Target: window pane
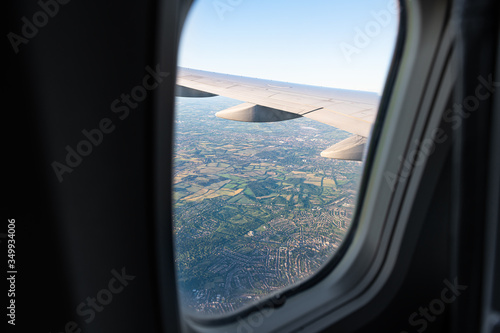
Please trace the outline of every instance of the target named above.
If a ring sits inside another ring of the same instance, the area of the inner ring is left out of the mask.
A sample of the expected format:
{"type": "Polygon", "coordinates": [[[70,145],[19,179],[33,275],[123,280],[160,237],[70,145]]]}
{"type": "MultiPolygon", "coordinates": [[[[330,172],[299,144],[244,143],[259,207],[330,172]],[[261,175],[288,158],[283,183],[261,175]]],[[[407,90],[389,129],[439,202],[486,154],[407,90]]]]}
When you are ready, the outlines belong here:
{"type": "MultiPolygon", "coordinates": [[[[358,185],[363,165],[361,161],[326,158],[320,155],[329,147],[351,137],[365,139],[367,131],[356,126],[343,126],[353,119],[363,124],[372,122],[394,48],[398,21],[396,1],[200,1],[193,6],[182,36],[179,63],[181,67],[279,81],[272,84],[250,81],[246,84],[204,78],[193,74],[180,78],[202,90],[215,83],[218,96],[198,98],[178,97],[176,103],[175,171],[174,186],[176,257],[180,298],[183,307],[191,312],[205,315],[226,314],[302,281],[317,272],[332,256],[341,243],[351,223],[357,198],[358,185]],[[250,101],[266,107],[264,111],[253,109],[252,116],[284,107],[288,113],[296,107],[304,108],[304,117],[274,122],[239,122],[216,117],[215,113],[250,101]],[[341,129],[334,127],[322,116],[310,116],[321,109],[336,114],[342,113],[341,129]],[[298,87],[287,82],[326,87],[322,89],[298,87]],[[313,97],[301,93],[312,90],[313,97]],[[223,93],[231,90],[230,99],[223,93]]],[[[192,90],[179,94],[192,96],[192,90]]]]}

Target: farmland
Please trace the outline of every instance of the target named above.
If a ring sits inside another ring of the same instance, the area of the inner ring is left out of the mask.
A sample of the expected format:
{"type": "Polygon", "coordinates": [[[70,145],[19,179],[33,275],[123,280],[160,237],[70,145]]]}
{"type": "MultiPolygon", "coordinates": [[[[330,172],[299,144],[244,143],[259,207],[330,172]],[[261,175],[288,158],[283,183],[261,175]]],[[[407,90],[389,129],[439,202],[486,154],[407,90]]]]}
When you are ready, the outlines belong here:
{"type": "Polygon", "coordinates": [[[354,211],[357,188],[362,167],[360,162],[331,160],[320,157],[320,152],[336,142],[348,137],[349,133],[303,118],[278,123],[241,123],[215,118],[214,113],[240,102],[217,97],[208,99],[179,99],[177,103],[174,184],[176,259],[182,303],[191,310],[205,314],[224,313],[238,308],[287,286],[297,283],[317,272],[336,251],[349,228],[354,211]]]}

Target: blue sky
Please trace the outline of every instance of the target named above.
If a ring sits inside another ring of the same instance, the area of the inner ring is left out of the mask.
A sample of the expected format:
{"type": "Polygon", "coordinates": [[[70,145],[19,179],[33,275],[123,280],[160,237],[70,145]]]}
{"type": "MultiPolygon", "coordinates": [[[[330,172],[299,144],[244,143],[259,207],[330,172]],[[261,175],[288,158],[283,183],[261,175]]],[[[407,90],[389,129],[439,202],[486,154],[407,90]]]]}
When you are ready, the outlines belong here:
{"type": "Polygon", "coordinates": [[[348,89],[374,91],[381,94],[390,63],[395,43],[399,19],[395,0],[303,0],[198,0],[192,7],[182,34],[179,57],[179,65],[185,67],[281,81],[348,89]]]}

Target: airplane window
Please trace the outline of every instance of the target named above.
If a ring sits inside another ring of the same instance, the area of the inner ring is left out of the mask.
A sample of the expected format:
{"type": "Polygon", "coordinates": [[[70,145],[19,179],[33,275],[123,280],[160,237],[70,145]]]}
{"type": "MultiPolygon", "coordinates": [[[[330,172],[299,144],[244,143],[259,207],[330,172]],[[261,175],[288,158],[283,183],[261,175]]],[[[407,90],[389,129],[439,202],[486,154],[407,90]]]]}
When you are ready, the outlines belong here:
{"type": "Polygon", "coordinates": [[[275,1],[199,0],[192,6],[181,39],[177,82],[174,187],[176,260],[179,297],[184,310],[197,315],[224,315],[243,308],[303,281],[317,273],[334,255],[349,230],[355,209],[365,150],[395,46],[399,17],[397,0],[336,1],[326,0],[302,1],[279,0],[275,1]]]}

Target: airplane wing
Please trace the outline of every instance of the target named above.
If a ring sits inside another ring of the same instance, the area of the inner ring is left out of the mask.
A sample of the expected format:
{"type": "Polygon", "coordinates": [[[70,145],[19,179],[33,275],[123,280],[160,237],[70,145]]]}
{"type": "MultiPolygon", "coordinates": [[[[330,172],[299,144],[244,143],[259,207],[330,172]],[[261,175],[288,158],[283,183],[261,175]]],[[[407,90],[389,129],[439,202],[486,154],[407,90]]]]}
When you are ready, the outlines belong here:
{"type": "Polygon", "coordinates": [[[287,120],[299,117],[306,117],[352,133],[353,136],[334,145],[322,152],[321,156],[329,158],[351,160],[362,160],[365,145],[377,112],[379,97],[376,93],[303,85],[217,73],[178,67],[176,95],[183,97],[207,97],[219,95],[243,101],[243,103],[216,113],[217,117],[233,120],[251,122],[266,122],[287,120]]]}

